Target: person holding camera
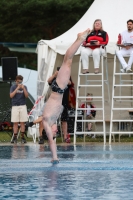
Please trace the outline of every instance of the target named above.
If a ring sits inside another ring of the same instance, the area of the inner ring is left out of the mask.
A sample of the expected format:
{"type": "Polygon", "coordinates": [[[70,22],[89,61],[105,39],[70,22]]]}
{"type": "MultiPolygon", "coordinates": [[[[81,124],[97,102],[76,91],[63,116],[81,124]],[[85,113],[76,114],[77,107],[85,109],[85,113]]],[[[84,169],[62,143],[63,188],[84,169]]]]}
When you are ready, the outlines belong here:
{"type": "Polygon", "coordinates": [[[28,93],[27,88],[26,86],[22,84],[23,80],[23,77],[21,75],[17,75],[19,76],[16,76],[16,81],[15,79],[16,84],[11,86],[10,91],[10,95],[12,107],[11,114],[11,122],[13,122],[13,127],[14,135],[11,141],[11,143],[17,143],[18,125],[18,123],[20,123],[21,129],[21,143],[26,143],[26,140],[24,136],[25,132],[25,122],[28,121],[27,109],[26,104],[26,98],[28,98],[28,93]]]}
{"type": "Polygon", "coordinates": [[[81,49],[81,57],[83,68],[83,74],[89,73],[88,64],[89,66],[89,56],[91,56],[93,57],[94,65],[94,72],[95,74],[99,73],[100,57],[101,54],[104,54],[105,50],[104,51],[104,46],[107,45],[109,39],[108,36],[107,32],[104,31],[102,25],[102,21],[99,19],[97,19],[94,21],[93,28],[89,34],[86,38],[86,39],[83,43],[81,49]]]}

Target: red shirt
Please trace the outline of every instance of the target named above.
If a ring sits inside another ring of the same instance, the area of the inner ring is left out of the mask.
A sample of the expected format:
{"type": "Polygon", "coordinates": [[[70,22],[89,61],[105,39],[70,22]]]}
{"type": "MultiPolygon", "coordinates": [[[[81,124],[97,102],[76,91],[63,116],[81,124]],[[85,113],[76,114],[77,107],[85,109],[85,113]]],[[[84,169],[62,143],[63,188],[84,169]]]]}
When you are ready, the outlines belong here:
{"type": "Polygon", "coordinates": [[[101,46],[99,45],[91,45],[93,46],[89,45],[91,46],[87,46],[86,45],[88,42],[89,44],[91,40],[95,40],[99,41],[101,45],[107,45],[107,44],[109,40],[108,34],[104,31],[99,31],[101,30],[97,31],[92,31],[87,37],[85,42],[84,40],[83,46],[85,46],[92,49],[98,48],[101,46]]]}
{"type": "MultiPolygon", "coordinates": [[[[91,110],[91,113],[94,118],[96,114],[96,110],[91,110]]],[[[85,104],[86,103],[84,103],[80,105],[80,108],[87,108],[85,104]]],[[[91,109],[92,108],[96,108],[94,105],[90,104],[91,109]]],[[[84,109],[84,111],[85,111],[85,110],[84,109]]],[[[87,113],[87,110],[86,111],[87,113]]]]}

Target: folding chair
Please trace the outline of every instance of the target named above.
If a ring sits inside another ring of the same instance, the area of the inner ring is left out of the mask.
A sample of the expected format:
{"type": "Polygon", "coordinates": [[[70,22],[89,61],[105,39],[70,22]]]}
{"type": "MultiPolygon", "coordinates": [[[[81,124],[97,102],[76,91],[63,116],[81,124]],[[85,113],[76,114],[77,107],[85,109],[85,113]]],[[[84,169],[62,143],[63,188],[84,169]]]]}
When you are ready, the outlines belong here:
{"type": "MultiPolygon", "coordinates": [[[[32,137],[35,144],[36,142],[36,138],[39,137],[39,124],[38,123],[32,126],[33,127],[28,127],[28,132],[27,137],[32,137]]],[[[34,121],[34,116],[33,115],[29,115],[28,119],[29,117],[28,121],[29,119],[29,122],[34,121]]]]}

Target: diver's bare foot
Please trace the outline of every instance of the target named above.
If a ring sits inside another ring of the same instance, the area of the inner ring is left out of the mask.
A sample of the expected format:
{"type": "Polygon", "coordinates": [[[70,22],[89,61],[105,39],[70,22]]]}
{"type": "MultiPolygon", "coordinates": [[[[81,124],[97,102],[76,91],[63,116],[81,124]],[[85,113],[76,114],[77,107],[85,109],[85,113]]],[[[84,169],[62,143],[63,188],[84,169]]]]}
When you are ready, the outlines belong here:
{"type": "Polygon", "coordinates": [[[84,41],[89,33],[90,33],[91,30],[88,28],[88,29],[83,32],[82,32],[77,35],[77,39],[82,40],[80,41],[84,41]]]}
{"type": "Polygon", "coordinates": [[[51,162],[51,163],[55,164],[59,163],[59,159],[57,157],[56,159],[52,159],[51,162]]]}

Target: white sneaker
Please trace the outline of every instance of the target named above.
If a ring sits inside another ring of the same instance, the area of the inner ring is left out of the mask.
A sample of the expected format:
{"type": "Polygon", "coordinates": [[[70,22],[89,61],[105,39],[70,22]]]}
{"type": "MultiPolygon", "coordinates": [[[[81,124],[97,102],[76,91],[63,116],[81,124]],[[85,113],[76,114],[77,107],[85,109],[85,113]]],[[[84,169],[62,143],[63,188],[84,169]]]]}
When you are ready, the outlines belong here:
{"type": "Polygon", "coordinates": [[[126,72],[128,73],[132,73],[132,69],[130,68],[126,68],[126,72]]]}

